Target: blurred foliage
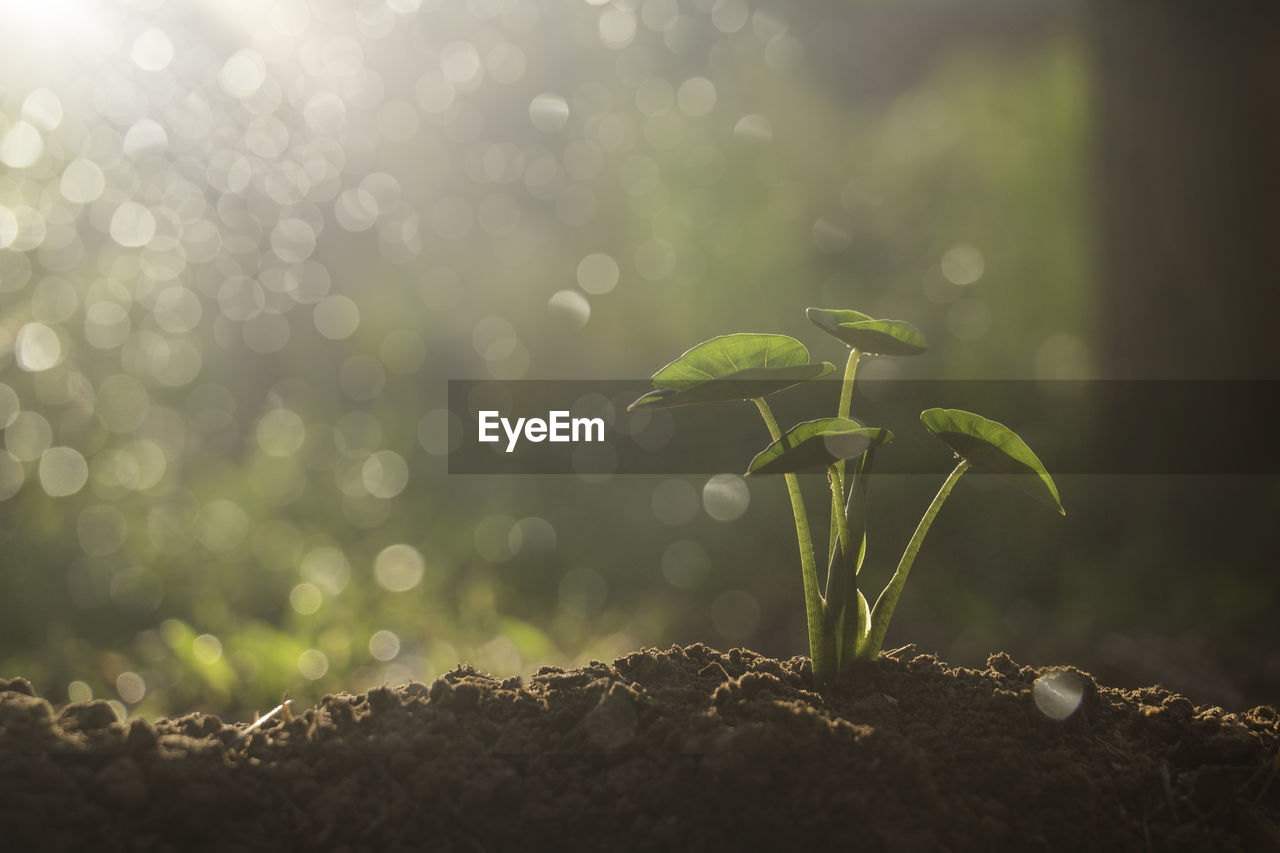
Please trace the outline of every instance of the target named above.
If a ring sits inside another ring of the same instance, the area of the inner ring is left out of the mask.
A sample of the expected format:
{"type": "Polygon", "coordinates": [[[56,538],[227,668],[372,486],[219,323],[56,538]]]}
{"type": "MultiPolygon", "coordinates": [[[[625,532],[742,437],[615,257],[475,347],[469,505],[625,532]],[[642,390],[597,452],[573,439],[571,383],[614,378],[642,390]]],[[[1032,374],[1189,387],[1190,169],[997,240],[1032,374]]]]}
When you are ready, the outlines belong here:
{"type": "MultiPolygon", "coordinates": [[[[642,645],[699,640],[791,655],[805,648],[799,577],[781,489],[757,482],[722,522],[707,513],[715,490],[692,478],[490,480],[446,475],[448,378],[642,378],[696,340],[736,330],[788,332],[811,344],[816,359],[836,358],[803,319],[805,305],[847,307],[919,324],[934,348],[911,364],[872,360],[864,376],[1088,377],[1091,294],[1085,204],[1088,86],[1080,42],[1069,30],[1007,51],[968,41],[943,51],[916,85],[886,98],[852,98],[813,65],[783,5],[751,6],[741,0],[591,4],[563,2],[278,2],[267,5],[150,3],[80,11],[77,26],[63,27],[36,3],[5,11],[0,111],[0,489],[5,566],[0,576],[0,672],[26,675],[55,700],[99,695],[145,715],[205,708],[242,716],[292,696],[433,677],[463,659],[502,675],[611,655],[642,645]]],[[[935,607],[922,637],[960,650],[1008,645],[1008,601],[990,586],[1066,535],[1017,507],[1002,514],[1020,533],[1000,528],[987,580],[922,577],[921,607],[935,607]]],[[[902,478],[885,486],[885,506],[923,507],[935,485],[902,478]]],[[[1053,605],[1021,586],[1012,594],[1034,622],[1053,605]]],[[[906,542],[905,522],[885,511],[879,542],[906,542]]],[[[905,600],[896,637],[921,628],[905,600]]],[[[947,554],[962,526],[930,543],[947,554]]]]}

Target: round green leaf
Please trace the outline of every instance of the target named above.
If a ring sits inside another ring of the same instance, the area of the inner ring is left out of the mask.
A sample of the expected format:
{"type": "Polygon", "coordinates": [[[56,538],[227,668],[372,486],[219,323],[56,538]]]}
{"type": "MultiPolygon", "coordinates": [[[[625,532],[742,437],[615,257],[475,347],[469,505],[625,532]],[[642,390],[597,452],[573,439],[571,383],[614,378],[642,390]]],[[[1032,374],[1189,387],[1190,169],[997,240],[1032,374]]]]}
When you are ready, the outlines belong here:
{"type": "Polygon", "coordinates": [[[629,409],[640,407],[663,408],[700,403],[755,399],[832,372],[835,367],[828,362],[810,363],[808,350],[797,340],[786,335],[739,333],[716,337],[692,348],[654,374],[652,378],[655,390],[644,395],[630,405],[629,409]]]}
{"type": "Polygon", "coordinates": [[[1000,423],[970,412],[956,409],[931,408],[921,413],[921,421],[930,433],[977,469],[996,475],[1026,494],[1065,515],[1056,486],[1038,458],[1018,435],[1000,423]]]}
{"type": "Polygon", "coordinates": [[[806,313],[811,322],[849,346],[869,354],[900,356],[921,354],[927,350],[928,346],[922,333],[912,325],[903,321],[872,318],[858,311],[812,308],[807,309],[806,313]]]}
{"type": "Polygon", "coordinates": [[[746,475],[781,474],[828,466],[840,460],[859,456],[868,449],[892,441],[892,434],[888,429],[863,427],[855,421],[847,418],[826,418],[802,422],[794,426],[753,458],[746,475]]]}

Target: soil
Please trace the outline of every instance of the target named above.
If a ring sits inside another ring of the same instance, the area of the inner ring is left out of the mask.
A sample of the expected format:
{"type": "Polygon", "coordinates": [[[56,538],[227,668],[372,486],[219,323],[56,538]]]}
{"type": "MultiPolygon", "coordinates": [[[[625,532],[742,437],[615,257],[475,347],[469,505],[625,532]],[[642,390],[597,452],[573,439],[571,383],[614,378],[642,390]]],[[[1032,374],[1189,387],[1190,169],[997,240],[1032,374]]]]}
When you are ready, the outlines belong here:
{"type": "Polygon", "coordinates": [[[103,701],[71,704],[56,712],[22,679],[0,680],[0,846],[8,850],[619,850],[795,849],[832,841],[841,849],[911,851],[1280,850],[1280,713],[1265,705],[1241,714],[1200,706],[1157,686],[1128,692],[1099,686],[1080,670],[1022,668],[1000,653],[981,671],[951,667],[910,647],[854,667],[823,697],[812,692],[808,659],[775,660],[742,649],[723,653],[698,645],[647,651],[576,670],[542,669],[528,681],[497,680],[463,665],[432,683],[382,687],[361,695],[335,694],[286,721],[278,715],[251,732],[208,715],[120,722],[103,701]],[[1059,721],[1039,710],[1052,682],[1083,689],[1077,710],[1059,721]]]}

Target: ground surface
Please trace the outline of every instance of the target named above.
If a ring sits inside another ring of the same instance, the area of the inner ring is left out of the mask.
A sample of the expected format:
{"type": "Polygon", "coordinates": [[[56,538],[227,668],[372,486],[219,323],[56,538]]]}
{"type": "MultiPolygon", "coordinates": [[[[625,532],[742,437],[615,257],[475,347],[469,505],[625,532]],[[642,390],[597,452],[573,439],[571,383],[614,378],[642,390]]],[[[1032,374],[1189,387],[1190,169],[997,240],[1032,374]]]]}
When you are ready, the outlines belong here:
{"type": "Polygon", "coordinates": [[[737,650],[724,654],[696,645],[646,651],[574,671],[543,670],[526,684],[496,681],[463,666],[435,682],[326,697],[320,706],[263,725],[251,733],[208,716],[120,723],[106,702],[75,703],[56,712],[20,678],[0,685],[0,847],[12,850],[649,850],[791,849],[835,840],[839,849],[911,851],[1280,850],[1280,714],[1268,706],[1237,715],[1200,707],[1157,687],[1128,692],[1104,688],[1074,669],[1034,688],[1039,672],[995,654],[984,671],[953,668],[909,648],[857,667],[824,699],[809,691],[808,660],[780,661],[737,650]],[[1073,684],[1084,689],[1079,707],[1063,721],[1050,718],[1035,701],[1054,711],[1073,684]]]}

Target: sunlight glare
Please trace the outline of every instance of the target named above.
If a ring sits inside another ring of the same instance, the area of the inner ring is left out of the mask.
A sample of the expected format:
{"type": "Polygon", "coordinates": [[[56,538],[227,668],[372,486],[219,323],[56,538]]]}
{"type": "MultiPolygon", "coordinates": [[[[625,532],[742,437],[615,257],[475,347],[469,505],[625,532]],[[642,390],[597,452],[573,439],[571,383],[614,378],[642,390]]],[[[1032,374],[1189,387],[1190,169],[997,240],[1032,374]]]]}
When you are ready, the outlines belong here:
{"type": "Polygon", "coordinates": [[[102,54],[110,50],[115,36],[115,28],[109,26],[103,15],[105,5],[91,0],[6,0],[0,7],[0,30],[10,35],[9,44],[24,46],[0,60],[6,69],[17,70],[53,53],[60,63],[74,56],[78,63],[89,64],[98,62],[102,54]]]}

